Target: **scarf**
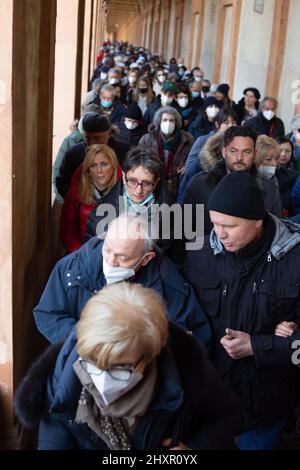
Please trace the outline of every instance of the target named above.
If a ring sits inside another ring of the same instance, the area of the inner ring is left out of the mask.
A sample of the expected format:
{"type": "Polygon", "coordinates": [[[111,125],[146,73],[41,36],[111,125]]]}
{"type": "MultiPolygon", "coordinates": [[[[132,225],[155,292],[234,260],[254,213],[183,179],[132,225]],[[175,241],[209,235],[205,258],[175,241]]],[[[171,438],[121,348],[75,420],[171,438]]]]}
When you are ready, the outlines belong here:
{"type": "Polygon", "coordinates": [[[138,417],[143,416],[146,412],[152,400],[156,381],[157,374],[156,361],[154,360],[149,364],[145,370],[143,378],[136,386],[110,405],[106,406],[105,405],[89,374],[82,368],[78,359],[73,366],[75,372],[83,386],[77,409],[75,421],[78,423],[85,423],[105,442],[109,449],[116,450],[129,450],[132,448],[131,441],[137,422],[138,417]]]}
{"type": "Polygon", "coordinates": [[[159,131],[158,138],[158,143],[159,153],[160,157],[164,160],[165,164],[166,172],[166,179],[171,180],[173,176],[174,172],[173,164],[174,160],[175,153],[178,147],[181,140],[181,136],[180,131],[176,129],[174,134],[174,138],[170,140],[164,140],[160,132],[159,131]]]}

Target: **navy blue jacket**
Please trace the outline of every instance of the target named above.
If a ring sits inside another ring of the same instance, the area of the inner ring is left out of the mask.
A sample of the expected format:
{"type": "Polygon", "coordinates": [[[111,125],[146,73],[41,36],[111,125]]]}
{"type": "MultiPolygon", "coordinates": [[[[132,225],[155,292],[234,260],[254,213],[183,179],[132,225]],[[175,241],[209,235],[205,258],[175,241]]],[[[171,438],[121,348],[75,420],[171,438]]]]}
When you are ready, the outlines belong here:
{"type": "MultiPolygon", "coordinates": [[[[103,242],[98,237],[94,237],[79,249],[58,261],[51,274],[43,294],[38,305],[34,308],[34,315],[37,327],[42,334],[52,343],[63,341],[68,335],[79,318],[82,310],[89,298],[105,286],[106,282],[102,269],[102,248],[103,242]]],[[[133,281],[146,287],[153,288],[166,299],[169,319],[178,324],[188,331],[192,331],[196,338],[200,340],[205,344],[209,342],[211,333],[208,321],[190,285],[184,281],[173,262],[166,257],[160,255],[138,270],[133,281]]]]}
{"type": "MultiPolygon", "coordinates": [[[[162,439],[172,438],[173,446],[178,445],[180,441],[192,449],[225,449],[233,446],[233,438],[241,432],[244,421],[239,400],[234,394],[227,389],[206,357],[200,344],[191,336],[175,325],[170,324],[168,342],[156,358],[157,376],[152,402],[144,415],[139,418],[132,439],[132,449],[162,449],[162,439]]],[[[52,345],[32,367],[21,383],[15,397],[15,411],[19,419],[25,427],[34,427],[41,418],[39,434],[39,450],[96,450],[107,449],[106,444],[85,424],[75,422],[75,417],[82,386],[73,369],[73,364],[78,358],[76,347],[76,330],[75,327],[60,350],[52,345]]]]}

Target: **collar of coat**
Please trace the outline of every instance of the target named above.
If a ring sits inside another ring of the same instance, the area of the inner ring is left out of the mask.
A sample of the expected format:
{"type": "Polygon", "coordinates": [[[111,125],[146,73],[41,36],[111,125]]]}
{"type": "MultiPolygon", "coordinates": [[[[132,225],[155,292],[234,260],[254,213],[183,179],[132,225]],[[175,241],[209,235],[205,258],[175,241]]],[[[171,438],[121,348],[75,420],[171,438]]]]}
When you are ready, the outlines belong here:
{"type": "MultiPolygon", "coordinates": [[[[300,243],[300,225],[286,219],[279,219],[273,215],[269,213],[269,214],[275,223],[276,228],[274,238],[270,248],[270,254],[277,260],[281,259],[285,255],[300,243]]],[[[212,250],[213,248],[214,255],[219,255],[224,251],[224,247],[218,238],[214,229],[212,229],[210,236],[210,243],[212,250]]]]}

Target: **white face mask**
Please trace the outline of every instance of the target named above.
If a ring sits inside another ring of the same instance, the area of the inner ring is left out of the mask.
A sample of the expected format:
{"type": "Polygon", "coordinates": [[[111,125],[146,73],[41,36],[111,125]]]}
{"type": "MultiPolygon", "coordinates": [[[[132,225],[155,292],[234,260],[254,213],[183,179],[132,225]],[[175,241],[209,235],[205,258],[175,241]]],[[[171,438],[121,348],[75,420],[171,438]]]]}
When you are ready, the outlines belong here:
{"type": "Polygon", "coordinates": [[[110,266],[106,261],[104,257],[103,258],[103,272],[106,279],[108,285],[126,280],[134,276],[135,276],[135,272],[133,268],[118,267],[110,266]]]}
{"type": "Polygon", "coordinates": [[[129,279],[134,276],[135,276],[136,271],[135,271],[144,258],[145,254],[141,259],[133,268],[119,267],[110,266],[106,261],[104,255],[103,258],[103,273],[106,279],[107,285],[123,281],[129,279]]]}
{"type": "Polygon", "coordinates": [[[132,130],[138,127],[138,122],[134,121],[124,120],[125,125],[127,129],[132,130]]]}
{"type": "Polygon", "coordinates": [[[143,374],[135,372],[131,372],[130,376],[128,380],[119,380],[115,378],[110,375],[109,371],[105,370],[99,369],[92,364],[87,363],[87,370],[94,384],[101,396],[105,404],[105,405],[109,405],[115,401],[122,396],[136,385],[143,378],[143,374]]]}
{"type": "Polygon", "coordinates": [[[183,108],[187,106],[188,102],[188,98],[180,98],[176,101],[178,101],[179,106],[183,108]]]}
{"type": "Polygon", "coordinates": [[[108,75],[109,74],[101,72],[100,75],[100,79],[102,80],[106,80],[108,75]]]}
{"type": "Polygon", "coordinates": [[[275,116],[275,112],[271,110],[265,110],[264,112],[263,110],[263,116],[266,118],[264,119],[270,120],[275,116]]]}
{"type": "Polygon", "coordinates": [[[166,96],[162,94],[161,97],[161,104],[164,106],[171,104],[173,100],[173,98],[171,97],[166,96]]]}
{"type": "Polygon", "coordinates": [[[163,75],[159,76],[158,75],[158,80],[160,83],[164,83],[166,81],[166,77],[163,75]]]}
{"type": "Polygon", "coordinates": [[[129,76],[128,79],[129,83],[132,84],[136,83],[137,80],[135,76],[129,76]]]}
{"type": "Polygon", "coordinates": [[[169,121],[163,121],[162,123],[161,121],[160,127],[163,134],[168,135],[172,134],[173,133],[175,128],[175,124],[173,122],[169,121]]]}
{"type": "Polygon", "coordinates": [[[111,78],[109,81],[109,84],[114,85],[114,84],[118,84],[119,83],[119,79],[115,78],[111,78]]]}
{"type": "Polygon", "coordinates": [[[201,82],[202,80],[203,79],[199,76],[195,76],[197,77],[194,77],[194,80],[197,82],[201,82]]]}
{"type": "Polygon", "coordinates": [[[206,111],[208,118],[213,119],[215,118],[219,111],[219,109],[214,107],[208,107],[206,110],[206,111]]]}
{"type": "Polygon", "coordinates": [[[259,174],[263,176],[268,179],[275,175],[276,167],[277,166],[269,166],[261,165],[258,169],[259,174]]]}

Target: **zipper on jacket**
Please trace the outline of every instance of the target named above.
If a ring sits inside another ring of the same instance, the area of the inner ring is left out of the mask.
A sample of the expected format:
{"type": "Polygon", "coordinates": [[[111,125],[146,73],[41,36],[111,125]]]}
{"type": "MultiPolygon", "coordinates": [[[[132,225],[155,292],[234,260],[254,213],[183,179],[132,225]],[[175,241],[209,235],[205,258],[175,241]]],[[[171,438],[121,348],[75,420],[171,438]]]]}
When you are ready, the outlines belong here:
{"type": "Polygon", "coordinates": [[[272,257],[271,252],[268,252],[267,257],[267,262],[271,262],[272,261],[272,257]]]}
{"type": "Polygon", "coordinates": [[[222,294],[221,305],[221,318],[227,325],[229,321],[229,318],[227,318],[227,313],[226,304],[227,306],[226,300],[228,289],[228,282],[225,280],[223,284],[222,294]]]}
{"type": "Polygon", "coordinates": [[[254,282],[252,287],[252,291],[250,307],[249,312],[249,322],[248,320],[249,331],[251,331],[252,327],[252,326],[254,323],[254,317],[256,305],[257,302],[256,302],[258,291],[257,286],[257,282],[254,282]]]}

